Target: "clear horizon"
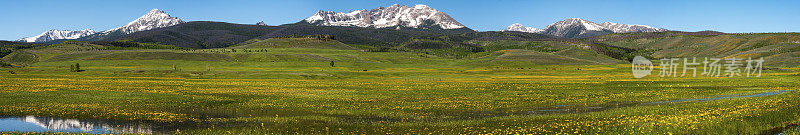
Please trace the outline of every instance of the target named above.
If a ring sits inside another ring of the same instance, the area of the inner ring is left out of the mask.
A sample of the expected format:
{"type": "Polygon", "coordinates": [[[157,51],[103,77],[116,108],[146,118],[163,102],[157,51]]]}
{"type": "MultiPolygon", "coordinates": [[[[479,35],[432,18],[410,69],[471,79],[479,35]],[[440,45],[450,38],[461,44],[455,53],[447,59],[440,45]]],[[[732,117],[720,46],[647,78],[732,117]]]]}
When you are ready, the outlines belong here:
{"type": "Polygon", "coordinates": [[[254,24],[262,20],[269,25],[278,25],[298,22],[312,15],[319,10],[343,12],[389,6],[393,4],[408,5],[424,4],[447,14],[469,28],[480,31],[499,31],[512,24],[516,23],[540,29],[552,23],[569,18],[580,18],[597,23],[608,22],[645,25],[679,31],[694,31],[711,30],[729,33],[766,32],[800,32],[800,15],[800,8],[795,8],[800,2],[779,0],[769,1],[635,1],[583,1],[579,0],[563,1],[524,1],[508,0],[486,1],[463,1],[451,0],[437,1],[423,0],[401,1],[371,1],[363,0],[341,1],[251,1],[243,0],[221,1],[156,1],[148,0],[132,2],[128,1],[110,1],[88,0],[66,1],[42,1],[2,1],[0,4],[7,5],[6,11],[0,14],[6,21],[0,21],[0,40],[15,40],[25,37],[35,36],[52,29],[65,30],[75,30],[92,29],[99,32],[122,26],[155,8],[186,21],[213,21],[243,24],[254,24]]]}

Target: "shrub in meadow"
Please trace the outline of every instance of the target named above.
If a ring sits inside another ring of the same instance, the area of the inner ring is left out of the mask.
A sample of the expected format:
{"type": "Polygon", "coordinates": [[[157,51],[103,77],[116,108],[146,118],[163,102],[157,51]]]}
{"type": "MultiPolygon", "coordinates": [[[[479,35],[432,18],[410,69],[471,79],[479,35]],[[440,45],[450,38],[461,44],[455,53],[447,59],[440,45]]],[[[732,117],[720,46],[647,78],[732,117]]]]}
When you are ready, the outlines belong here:
{"type": "Polygon", "coordinates": [[[80,67],[79,63],[77,63],[73,65],[70,65],[70,72],[80,72],[85,70],[81,70],[80,67]]]}

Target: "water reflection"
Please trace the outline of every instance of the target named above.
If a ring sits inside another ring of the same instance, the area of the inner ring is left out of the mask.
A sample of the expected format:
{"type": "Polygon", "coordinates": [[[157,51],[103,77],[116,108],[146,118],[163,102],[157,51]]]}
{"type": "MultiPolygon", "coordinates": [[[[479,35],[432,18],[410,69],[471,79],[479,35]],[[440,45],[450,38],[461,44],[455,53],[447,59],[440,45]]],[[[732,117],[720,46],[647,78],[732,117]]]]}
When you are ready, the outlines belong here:
{"type": "Polygon", "coordinates": [[[106,134],[113,133],[133,133],[152,134],[153,132],[151,125],[143,123],[130,121],[120,121],[98,120],[63,119],[51,117],[23,116],[0,116],[0,132],[61,132],[84,133],[106,134]]]}

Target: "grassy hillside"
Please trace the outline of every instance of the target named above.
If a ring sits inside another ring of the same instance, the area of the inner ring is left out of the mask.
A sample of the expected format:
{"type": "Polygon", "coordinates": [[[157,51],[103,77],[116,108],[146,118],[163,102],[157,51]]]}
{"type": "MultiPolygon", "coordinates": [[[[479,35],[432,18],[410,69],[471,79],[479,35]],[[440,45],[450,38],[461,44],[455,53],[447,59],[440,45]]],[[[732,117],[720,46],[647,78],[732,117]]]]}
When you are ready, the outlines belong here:
{"type": "Polygon", "coordinates": [[[501,51],[503,54],[496,57],[493,61],[520,61],[533,63],[545,65],[567,65],[588,64],[603,64],[598,62],[580,59],[569,57],[558,55],[550,53],[546,53],[528,50],[518,50],[505,50],[501,51]]]}
{"type": "Polygon", "coordinates": [[[20,51],[18,55],[6,58],[20,64],[25,63],[29,64],[41,61],[51,62],[66,61],[99,60],[171,60],[194,61],[225,61],[248,62],[328,62],[332,61],[351,62],[357,64],[385,63],[389,64],[412,63],[427,63],[431,61],[449,60],[458,63],[473,63],[477,61],[502,61],[498,62],[482,63],[492,65],[501,65],[514,61],[522,63],[545,65],[562,64],[575,65],[616,64],[625,62],[611,58],[588,48],[586,44],[563,41],[526,41],[504,40],[472,40],[461,43],[457,42],[447,42],[438,40],[414,39],[401,46],[390,48],[390,51],[380,52],[370,46],[363,46],[353,47],[335,40],[323,40],[311,38],[272,38],[263,40],[256,39],[247,41],[227,48],[211,49],[191,49],[177,48],[156,44],[127,41],[107,42],[88,42],[72,41],[20,51]]]}
{"type": "MultiPolygon", "coordinates": [[[[577,40],[556,38],[534,34],[510,32],[481,32],[456,34],[434,33],[419,31],[376,29],[354,32],[348,30],[359,30],[363,28],[345,27],[295,26],[288,25],[269,33],[282,35],[289,31],[304,33],[310,30],[322,33],[356,34],[354,35],[336,36],[336,40],[328,40],[289,38],[276,38],[248,40],[218,51],[214,49],[186,50],[179,52],[188,54],[174,54],[155,51],[157,56],[148,56],[148,51],[131,53],[125,50],[150,49],[180,50],[184,48],[152,43],[136,43],[133,39],[114,42],[70,42],[26,51],[4,59],[10,63],[31,63],[37,61],[59,61],[89,59],[134,59],[141,55],[142,59],[189,60],[199,60],[205,58],[224,61],[250,60],[267,61],[329,61],[338,59],[314,54],[278,54],[255,57],[241,54],[222,56],[207,55],[202,53],[235,52],[236,48],[246,52],[268,52],[272,49],[283,48],[364,50],[369,51],[389,51],[416,54],[420,57],[439,57],[461,59],[480,59],[485,56],[502,56],[498,61],[511,61],[516,60],[539,64],[553,64],[557,61],[565,61],[565,64],[620,64],[639,54],[656,59],[670,57],[717,57],[721,58],[732,57],[765,57],[767,66],[788,67],[797,66],[800,38],[797,34],[723,34],[708,32],[689,33],[683,32],[638,33],[612,34],[594,38],[577,40]],[[338,41],[353,37],[368,38],[369,33],[374,33],[377,38],[371,40],[382,40],[389,33],[405,36],[409,39],[402,39],[382,41],[380,45],[372,45],[368,42],[356,42],[366,44],[348,44],[338,41]],[[499,53],[497,51],[519,49],[510,53],[499,53]],[[539,53],[556,55],[549,58],[539,53]],[[565,58],[579,59],[576,61],[571,61],[565,58]],[[101,50],[93,53],[89,50],[101,50]],[[532,59],[525,59],[521,57],[527,57],[532,59]],[[188,57],[198,57],[193,59],[188,57]]],[[[212,25],[230,25],[208,22],[196,22],[212,25]]],[[[353,59],[339,58],[346,61],[365,61],[353,59]]]]}
{"type": "Polygon", "coordinates": [[[10,54],[16,50],[31,48],[40,46],[44,46],[43,44],[39,44],[22,42],[4,41],[0,41],[0,58],[10,54]]]}
{"type": "Polygon", "coordinates": [[[230,61],[232,58],[226,55],[209,53],[189,53],[167,52],[117,52],[119,53],[114,53],[92,57],[85,60],[173,60],[196,61],[230,61]]]}
{"type": "Polygon", "coordinates": [[[311,38],[271,38],[263,40],[256,39],[245,41],[247,42],[240,43],[229,48],[241,49],[246,48],[307,48],[330,49],[357,49],[355,48],[335,40],[322,40],[311,38]]]}
{"type": "Polygon", "coordinates": [[[14,51],[14,52],[7,55],[2,59],[3,61],[11,64],[22,65],[27,65],[35,63],[40,61],[40,58],[35,54],[28,51],[20,50],[18,51],[14,51]]]}
{"type": "MultiPolygon", "coordinates": [[[[463,43],[446,42],[434,40],[415,39],[402,46],[396,47],[393,51],[381,52],[365,51],[361,48],[357,48],[334,40],[326,40],[299,38],[273,38],[264,40],[250,40],[228,48],[208,49],[196,49],[174,48],[157,44],[143,43],[137,43],[129,41],[109,42],[89,42],[73,41],[21,50],[8,57],[4,57],[4,61],[10,61],[16,64],[33,64],[38,62],[55,63],[89,62],[89,64],[106,61],[122,61],[136,63],[140,61],[175,61],[198,62],[202,61],[229,62],[261,62],[277,64],[282,63],[290,63],[294,65],[326,65],[333,61],[340,66],[364,67],[367,71],[372,67],[390,65],[394,66],[411,64],[416,66],[427,63],[433,66],[452,65],[474,65],[478,62],[480,66],[514,66],[507,63],[546,65],[588,65],[625,63],[585,48],[579,44],[557,41],[519,41],[507,40],[485,41],[475,40],[463,43]]],[[[163,65],[170,65],[165,63],[144,63],[144,65],[152,64],[163,65]]]]}
{"type": "Polygon", "coordinates": [[[771,66],[788,67],[792,67],[800,65],[798,54],[800,51],[800,34],[796,33],[763,33],[761,34],[737,34],[715,35],[679,35],[655,38],[636,38],[624,40],[608,41],[602,42],[610,45],[635,49],[654,58],[669,58],[674,57],[678,58],[691,57],[705,57],[726,58],[730,57],[745,58],[751,57],[756,58],[762,57],[766,60],[765,64],[771,66]]]}
{"type": "Polygon", "coordinates": [[[261,62],[328,62],[333,61],[356,64],[382,64],[433,63],[440,63],[450,58],[439,58],[433,55],[423,56],[416,52],[364,52],[334,40],[328,41],[313,39],[279,39],[257,40],[228,48],[210,49],[182,49],[178,48],[170,49],[126,48],[120,48],[116,46],[106,46],[89,42],[68,42],[16,51],[4,59],[17,63],[31,64],[39,61],[48,62],[87,61],[114,61],[137,60],[157,60],[200,61],[261,62]]]}
{"type": "Polygon", "coordinates": [[[660,38],[676,36],[708,36],[723,35],[727,33],[725,33],[714,31],[703,31],[693,32],[673,31],[667,31],[663,32],[648,32],[626,33],[614,33],[605,35],[582,38],[585,40],[600,41],[619,41],[624,40],[645,39],[660,38]]]}
{"type": "Polygon", "coordinates": [[[156,128],[154,133],[175,134],[364,134],[555,134],[559,133],[592,134],[602,133],[615,134],[637,133],[670,134],[754,134],[795,123],[800,117],[800,95],[795,91],[765,96],[735,97],[713,100],[660,103],[666,101],[714,98],[727,95],[752,95],[800,88],[795,71],[766,70],[762,78],[731,77],[663,78],[652,76],[640,79],[631,79],[629,64],[613,65],[582,65],[598,61],[580,57],[599,53],[567,44],[532,41],[516,43],[520,48],[477,53],[489,56],[455,59],[415,52],[368,52],[346,49],[300,48],[293,47],[257,49],[253,48],[181,49],[102,49],[106,46],[82,42],[27,49],[42,57],[41,61],[22,68],[0,68],[0,114],[18,116],[30,115],[76,119],[96,119],[156,122],[188,126],[156,128]],[[68,72],[68,64],[80,63],[83,72],[68,72]],[[535,51],[540,44],[550,46],[558,51],[544,52],[535,51]],[[226,60],[208,61],[209,57],[220,58],[226,56],[226,60]],[[541,65],[566,63],[579,65],[541,65]]]}
{"type": "Polygon", "coordinates": [[[502,56],[495,60],[504,61],[525,61],[530,62],[533,64],[558,65],[560,61],[567,65],[582,64],[587,64],[591,65],[596,64],[617,64],[626,63],[625,61],[613,58],[605,55],[600,52],[596,51],[591,48],[592,45],[579,42],[555,41],[524,41],[506,40],[484,41],[476,41],[469,41],[472,43],[481,45],[489,52],[493,52],[488,55],[479,57],[498,56],[502,56]]]}
{"type": "MultiPolygon", "coordinates": [[[[380,52],[391,51],[400,51],[424,53],[430,55],[453,58],[462,58],[486,51],[483,45],[471,43],[473,41],[500,41],[504,40],[525,41],[553,41],[574,42],[573,39],[566,39],[540,34],[516,32],[475,32],[468,29],[462,29],[453,31],[409,29],[380,29],[353,27],[341,27],[319,26],[304,24],[290,24],[278,26],[265,26],[234,24],[218,22],[190,22],[183,24],[125,35],[117,34],[98,34],[83,38],[78,40],[113,42],[135,42],[140,43],[173,45],[180,48],[209,49],[214,48],[224,48],[234,46],[233,49],[254,48],[309,48],[332,49],[357,49],[380,52]],[[332,42],[327,43],[310,40],[302,41],[277,40],[276,38],[295,37],[301,37],[308,35],[326,35],[335,36],[336,43],[332,42]]],[[[504,49],[518,49],[512,47],[503,49],[502,46],[495,46],[492,51],[504,49]]],[[[606,51],[601,51],[604,55],[606,51]]]]}
{"type": "Polygon", "coordinates": [[[220,48],[227,47],[234,44],[252,39],[259,36],[264,35],[278,29],[279,27],[254,25],[238,24],[219,22],[195,21],[164,28],[161,28],[124,35],[118,34],[111,34],[107,35],[97,34],[78,39],[78,40],[89,41],[110,41],[127,40],[144,43],[153,43],[173,45],[180,47],[191,48],[220,48]]]}
{"type": "MultiPolygon", "coordinates": [[[[296,38],[252,40],[231,47],[204,49],[173,48],[153,43],[117,42],[70,42],[16,50],[2,59],[28,64],[19,68],[0,68],[0,115],[23,116],[31,115],[75,119],[99,119],[174,124],[179,126],[153,129],[156,134],[436,134],[553,134],[562,133],[585,134],[755,134],[796,123],[800,116],[798,68],[782,70],[766,70],[761,78],[731,77],[665,78],[654,76],[637,79],[631,78],[630,65],[599,52],[596,44],[570,40],[469,40],[458,42],[441,37],[437,39],[409,39],[391,48],[396,50],[376,52],[358,50],[372,45],[348,45],[335,40],[301,39],[296,38]],[[69,66],[79,62],[82,72],[70,72],[69,66]],[[462,54],[457,59],[443,54],[462,54]],[[772,96],[758,94],[781,92],[772,96]],[[480,47],[482,51],[471,50],[480,47]]],[[[605,44],[642,49],[619,41],[605,44]]],[[[775,57],[796,57],[797,53],[778,53],[775,57]]],[[[744,50],[757,52],[761,49],[775,48],[767,46],[744,50]]],[[[508,33],[508,38],[525,37],[517,33],[508,33]]],[[[687,36],[687,41],[702,40],[687,36]]],[[[641,39],[655,42],[663,39],[641,39]]],[[[488,35],[506,33],[484,33],[488,35]]]]}
{"type": "Polygon", "coordinates": [[[555,52],[553,54],[569,57],[579,59],[591,61],[595,62],[599,64],[619,64],[628,63],[627,61],[623,60],[616,59],[599,53],[595,51],[590,49],[586,49],[577,47],[572,47],[574,48],[571,48],[555,52]]]}
{"type": "Polygon", "coordinates": [[[527,41],[505,40],[489,40],[487,41],[475,40],[468,43],[478,44],[482,45],[487,51],[495,51],[509,49],[518,49],[533,50],[541,52],[555,52],[563,50],[574,47],[580,46],[580,44],[567,42],[547,41],[527,41]]]}

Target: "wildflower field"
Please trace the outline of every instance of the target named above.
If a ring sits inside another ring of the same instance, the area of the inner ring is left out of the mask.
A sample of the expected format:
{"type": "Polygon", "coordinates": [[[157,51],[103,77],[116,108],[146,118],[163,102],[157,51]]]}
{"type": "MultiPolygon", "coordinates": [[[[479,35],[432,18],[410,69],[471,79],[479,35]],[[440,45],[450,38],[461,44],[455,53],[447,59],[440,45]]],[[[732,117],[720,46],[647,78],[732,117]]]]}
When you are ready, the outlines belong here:
{"type": "Polygon", "coordinates": [[[155,132],[170,134],[405,134],[552,134],[560,133],[577,134],[765,134],[798,131],[791,126],[800,123],[800,77],[795,67],[782,70],[765,70],[762,77],[665,77],[651,76],[639,79],[632,78],[630,64],[600,65],[540,65],[522,62],[485,60],[498,57],[491,53],[481,54],[473,59],[450,59],[405,52],[363,52],[354,50],[284,48],[271,49],[267,52],[208,50],[183,51],[171,50],[94,50],[68,54],[37,54],[42,61],[20,68],[0,68],[0,115],[11,116],[33,115],[64,118],[139,121],[172,125],[155,132]],[[173,59],[185,55],[200,55],[216,59],[210,61],[173,59]],[[83,72],[70,72],[69,66],[78,62],[83,72]],[[158,56],[128,58],[135,55],[166,55],[158,56]]]}

